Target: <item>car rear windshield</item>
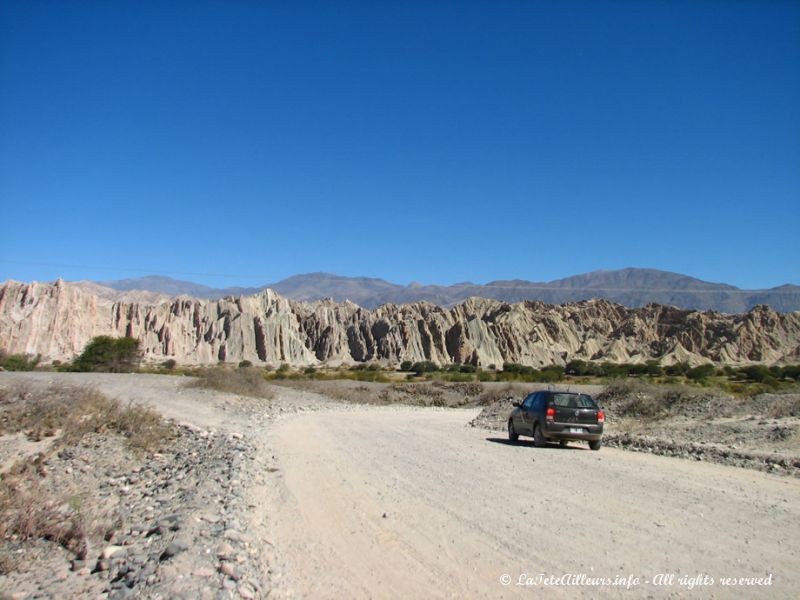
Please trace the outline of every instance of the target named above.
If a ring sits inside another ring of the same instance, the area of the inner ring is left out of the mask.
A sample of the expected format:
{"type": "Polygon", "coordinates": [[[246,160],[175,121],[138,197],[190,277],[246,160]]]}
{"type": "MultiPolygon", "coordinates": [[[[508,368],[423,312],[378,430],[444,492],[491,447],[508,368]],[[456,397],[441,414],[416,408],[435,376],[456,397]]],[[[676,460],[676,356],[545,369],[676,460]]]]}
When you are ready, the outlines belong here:
{"type": "Polygon", "coordinates": [[[565,393],[561,394],[554,394],[552,398],[552,404],[559,407],[572,408],[590,408],[594,409],[598,407],[590,396],[583,394],[570,394],[565,393]]]}

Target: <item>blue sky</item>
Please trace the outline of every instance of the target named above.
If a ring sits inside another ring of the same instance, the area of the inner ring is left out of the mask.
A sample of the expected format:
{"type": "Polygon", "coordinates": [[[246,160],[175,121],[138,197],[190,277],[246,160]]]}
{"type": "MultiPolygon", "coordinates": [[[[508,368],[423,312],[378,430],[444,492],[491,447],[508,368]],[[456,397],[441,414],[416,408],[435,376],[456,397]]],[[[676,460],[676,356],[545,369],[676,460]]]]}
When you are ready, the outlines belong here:
{"type": "Polygon", "coordinates": [[[658,268],[753,289],[800,282],[800,109],[800,2],[747,1],[427,2],[47,2],[6,0],[0,4],[0,280],[113,279],[160,273],[217,286],[258,285],[312,270],[380,277],[397,282],[449,283],[514,278],[544,281],[595,270],[634,267],[658,268]]]}

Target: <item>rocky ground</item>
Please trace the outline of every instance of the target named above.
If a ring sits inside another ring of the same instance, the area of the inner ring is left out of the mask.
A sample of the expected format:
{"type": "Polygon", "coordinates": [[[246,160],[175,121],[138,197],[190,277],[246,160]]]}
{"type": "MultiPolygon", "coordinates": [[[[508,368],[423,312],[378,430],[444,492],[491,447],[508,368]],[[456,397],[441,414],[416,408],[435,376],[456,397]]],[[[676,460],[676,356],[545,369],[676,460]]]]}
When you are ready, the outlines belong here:
{"type": "Polygon", "coordinates": [[[169,449],[136,459],[114,435],[92,435],[73,448],[66,449],[42,463],[46,473],[40,491],[49,498],[77,498],[86,523],[103,534],[76,553],[47,540],[11,540],[6,550],[11,567],[0,585],[20,597],[61,598],[77,595],[114,598],[138,597],[203,598],[257,597],[262,577],[257,562],[251,560],[258,550],[250,546],[242,524],[243,503],[240,484],[245,464],[252,459],[252,446],[240,436],[182,426],[169,449]]]}
{"type": "MultiPolygon", "coordinates": [[[[528,511],[530,502],[587,507],[580,498],[591,497],[593,534],[601,550],[592,560],[595,569],[610,573],[620,568],[686,569],[701,563],[720,573],[742,557],[748,573],[768,568],[783,577],[776,597],[787,597],[793,553],[786,554],[797,508],[796,479],[702,463],[719,462],[797,476],[797,397],[783,396],[740,400],[719,396],[658,396],[651,390],[581,390],[598,395],[609,416],[607,445],[693,459],[676,461],[640,453],[568,451],[534,452],[530,444],[506,444],[502,436],[487,436],[480,428],[504,429],[510,393],[518,399],[533,387],[497,385],[471,390],[430,384],[434,394],[425,399],[408,387],[329,381],[326,388],[274,387],[268,397],[257,398],[187,386],[187,378],[146,375],[1,373],[0,389],[15,385],[90,384],[107,396],[159,409],[175,432],[155,450],[135,451],[124,436],[109,430],[92,431],[70,446],[58,447],[54,434],[8,433],[0,437],[0,462],[6,483],[20,464],[34,465],[38,485],[32,498],[81,528],[67,540],[7,531],[0,544],[0,595],[18,598],[278,598],[355,596],[389,597],[394,589],[436,597],[478,589],[487,597],[518,597],[523,590],[497,587],[499,574],[531,566],[517,563],[543,524],[528,520],[523,538],[507,537],[516,511],[528,511]],[[536,482],[566,472],[580,473],[561,490],[537,495],[536,482]],[[383,405],[382,390],[421,407],[363,406],[364,397],[383,405]],[[754,508],[772,502],[777,509],[759,513],[762,522],[752,522],[754,508]],[[473,409],[422,408],[442,400],[473,409]],[[653,514],[665,506],[670,517],[653,525],[653,514]],[[630,496],[648,509],[623,510],[630,496]],[[643,555],[639,531],[654,549],[643,555]],[[709,541],[696,551],[698,531],[709,541]],[[725,547],[725,557],[711,560],[725,547]]],[[[556,546],[546,569],[587,568],[566,542],[556,546]]],[[[580,590],[582,597],[596,597],[592,590],[580,590]]]]}
{"type": "MultiPolygon", "coordinates": [[[[171,419],[175,437],[165,441],[156,452],[134,452],[121,436],[109,431],[88,434],[76,444],[61,448],[57,434],[34,442],[23,433],[0,435],[0,462],[6,482],[19,487],[10,476],[18,465],[37,464],[35,491],[24,510],[39,517],[51,510],[55,519],[76,520],[82,532],[78,540],[56,540],[39,526],[45,534],[28,539],[20,532],[8,534],[0,547],[0,592],[3,598],[221,598],[264,598],[268,593],[268,545],[252,533],[253,515],[268,512],[250,482],[263,482],[275,469],[270,457],[257,454],[258,435],[264,426],[281,417],[327,405],[309,394],[300,402],[267,400],[185,387],[179,377],[83,375],[72,379],[103,386],[109,394],[124,393],[146,404],[159,400],[150,391],[168,392],[163,384],[174,380],[175,401],[164,403],[166,412],[183,413],[185,420],[171,419]],[[183,396],[201,398],[194,415],[182,410],[183,396]],[[123,378],[125,388],[117,388],[123,378]]],[[[50,382],[46,373],[27,376],[25,393],[32,394],[50,382]]],[[[17,385],[15,374],[5,374],[0,387],[17,385]]]]}

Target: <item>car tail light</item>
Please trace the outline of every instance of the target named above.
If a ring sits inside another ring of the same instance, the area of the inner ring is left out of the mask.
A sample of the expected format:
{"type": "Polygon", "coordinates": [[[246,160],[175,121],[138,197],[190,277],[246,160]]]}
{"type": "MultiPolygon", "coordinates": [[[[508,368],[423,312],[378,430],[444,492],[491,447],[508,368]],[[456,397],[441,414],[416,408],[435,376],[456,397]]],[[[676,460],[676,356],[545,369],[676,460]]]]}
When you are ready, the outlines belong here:
{"type": "Polygon", "coordinates": [[[549,420],[553,421],[555,414],[555,410],[553,407],[549,407],[546,411],[546,419],[549,420]]]}
{"type": "Polygon", "coordinates": [[[597,414],[597,419],[598,423],[604,423],[605,418],[604,413],[601,409],[597,414]]]}

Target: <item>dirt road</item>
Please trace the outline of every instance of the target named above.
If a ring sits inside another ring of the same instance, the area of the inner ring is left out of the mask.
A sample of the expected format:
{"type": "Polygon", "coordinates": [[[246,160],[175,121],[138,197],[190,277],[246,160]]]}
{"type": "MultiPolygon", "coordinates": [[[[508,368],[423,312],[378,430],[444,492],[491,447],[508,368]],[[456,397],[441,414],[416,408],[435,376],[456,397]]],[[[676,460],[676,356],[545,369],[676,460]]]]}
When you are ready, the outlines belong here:
{"type": "Polygon", "coordinates": [[[800,581],[800,482],[733,468],[605,449],[594,453],[584,447],[536,449],[530,444],[512,445],[488,432],[463,426],[470,417],[465,411],[397,409],[368,410],[346,413],[317,413],[278,423],[269,439],[280,472],[270,503],[276,511],[270,533],[282,577],[275,580],[274,594],[285,597],[532,597],[544,586],[548,597],[618,597],[622,590],[614,586],[516,585],[538,576],[634,577],[653,582],[659,574],[674,575],[674,584],[661,586],[642,583],[624,594],[631,597],[689,595],[689,581],[680,586],[680,577],[713,576],[715,584],[699,590],[699,597],[795,597],[800,581]],[[772,586],[722,587],[720,577],[768,577],[771,573],[772,586]]]}
{"type": "Polygon", "coordinates": [[[495,433],[465,426],[477,411],[388,407],[355,408],[326,402],[318,396],[279,388],[261,415],[223,407],[231,396],[180,388],[180,378],[149,376],[83,376],[113,396],[144,401],[171,416],[203,426],[237,428],[258,445],[257,474],[244,483],[251,512],[247,532],[262,548],[270,581],[263,582],[274,598],[451,598],[610,597],[797,597],[800,581],[800,480],[736,468],[607,449],[592,453],[583,445],[537,449],[527,442],[511,445],[495,433]],[[759,585],[725,586],[720,578],[765,578],[759,585]]]}

